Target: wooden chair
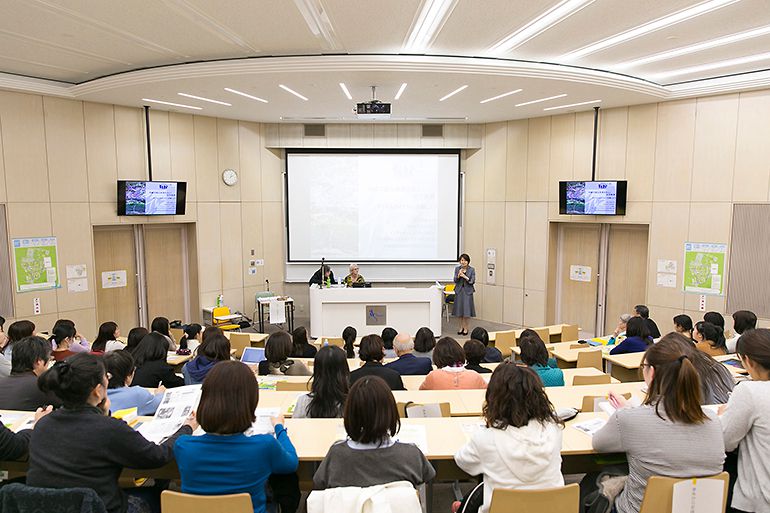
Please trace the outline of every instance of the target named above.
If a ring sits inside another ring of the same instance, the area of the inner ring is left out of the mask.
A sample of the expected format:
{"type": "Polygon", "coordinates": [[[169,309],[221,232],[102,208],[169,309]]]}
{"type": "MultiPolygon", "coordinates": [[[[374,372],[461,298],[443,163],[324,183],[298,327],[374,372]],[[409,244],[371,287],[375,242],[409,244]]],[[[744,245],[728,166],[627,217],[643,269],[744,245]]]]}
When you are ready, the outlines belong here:
{"type": "MultiPolygon", "coordinates": [[[[653,476],[649,478],[648,482],[640,509],[640,513],[670,513],[672,509],[673,486],[682,481],[687,481],[695,478],[674,478],[658,476],[653,476]]],[[[722,504],[721,511],[724,512],[726,508],[727,492],[729,480],[729,476],[727,472],[723,472],[714,476],[699,479],[711,479],[723,481],[723,492],[721,500],[722,504]]]]}
{"type": "Polygon", "coordinates": [[[306,392],[310,391],[311,382],[309,381],[296,382],[286,381],[276,381],[276,391],[301,391],[306,392]]]}
{"type": "Polygon", "coordinates": [[[229,338],[231,347],[235,352],[235,356],[239,359],[242,355],[244,349],[251,346],[251,342],[249,334],[245,333],[231,333],[229,338]]]}
{"type": "Polygon", "coordinates": [[[495,347],[502,353],[503,358],[511,356],[512,352],[512,348],[517,346],[516,334],[515,331],[511,330],[509,331],[501,331],[496,333],[495,343],[495,347]]]}
{"type": "MultiPolygon", "coordinates": [[[[606,396],[584,396],[582,401],[581,412],[594,412],[594,404],[597,399],[606,399],[606,396]]],[[[630,399],[632,394],[626,393],[621,395],[626,399],[630,399]]]]}
{"type": "Polygon", "coordinates": [[[578,513],[580,509],[579,484],[574,483],[563,487],[533,490],[529,489],[510,489],[498,488],[494,490],[490,504],[489,513],[523,513],[535,511],[546,511],[550,513],[578,513]]]}
{"type": "Polygon", "coordinates": [[[601,350],[595,349],[597,350],[592,350],[580,351],[577,358],[576,367],[580,368],[593,367],[603,372],[603,359],[601,350]]]}
{"type": "Polygon", "coordinates": [[[562,342],[568,342],[575,341],[580,339],[579,334],[579,329],[578,325],[564,324],[563,326],[562,324],[561,339],[562,342]]]}
{"type": "Polygon", "coordinates": [[[590,375],[586,376],[576,375],[573,378],[572,385],[575,386],[586,385],[611,384],[611,377],[607,374],[602,374],[600,375],[590,375]]]}
{"type": "Polygon", "coordinates": [[[169,331],[171,336],[174,341],[178,344],[181,339],[184,335],[184,330],[179,328],[170,328],[169,331]]]}
{"type": "Polygon", "coordinates": [[[550,339],[550,331],[548,327],[540,327],[538,328],[532,328],[538,335],[545,344],[549,344],[551,342],[550,339]]]}
{"type": "MultiPolygon", "coordinates": [[[[407,418],[407,409],[413,407],[428,406],[432,405],[424,405],[411,402],[397,402],[397,408],[400,418],[407,418]]],[[[438,405],[441,414],[440,417],[451,417],[451,408],[450,403],[446,402],[440,403],[433,403],[438,405]]]]}
{"type": "Polygon", "coordinates": [[[244,493],[229,495],[214,495],[210,496],[194,495],[171,491],[166,490],[161,493],[161,509],[163,513],[253,513],[253,508],[250,495],[248,493],[244,493]]]}

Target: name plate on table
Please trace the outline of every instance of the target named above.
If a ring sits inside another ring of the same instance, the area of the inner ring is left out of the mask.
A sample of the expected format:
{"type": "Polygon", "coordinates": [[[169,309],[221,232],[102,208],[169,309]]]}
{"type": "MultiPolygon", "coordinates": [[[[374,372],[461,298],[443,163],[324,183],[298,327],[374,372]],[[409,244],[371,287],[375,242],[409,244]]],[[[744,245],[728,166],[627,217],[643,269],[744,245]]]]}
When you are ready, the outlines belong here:
{"type": "Polygon", "coordinates": [[[386,305],[366,305],[366,326],[386,326],[387,322],[387,309],[386,305]]]}

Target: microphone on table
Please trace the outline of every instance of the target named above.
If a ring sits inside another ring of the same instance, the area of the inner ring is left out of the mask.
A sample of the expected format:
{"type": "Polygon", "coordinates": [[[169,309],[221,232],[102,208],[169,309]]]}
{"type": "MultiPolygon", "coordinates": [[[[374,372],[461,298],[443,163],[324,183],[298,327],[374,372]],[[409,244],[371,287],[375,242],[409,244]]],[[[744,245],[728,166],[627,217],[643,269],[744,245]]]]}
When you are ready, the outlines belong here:
{"type": "Polygon", "coordinates": [[[265,280],[266,284],[266,291],[270,291],[270,288],[269,279],[267,279],[265,280]]]}

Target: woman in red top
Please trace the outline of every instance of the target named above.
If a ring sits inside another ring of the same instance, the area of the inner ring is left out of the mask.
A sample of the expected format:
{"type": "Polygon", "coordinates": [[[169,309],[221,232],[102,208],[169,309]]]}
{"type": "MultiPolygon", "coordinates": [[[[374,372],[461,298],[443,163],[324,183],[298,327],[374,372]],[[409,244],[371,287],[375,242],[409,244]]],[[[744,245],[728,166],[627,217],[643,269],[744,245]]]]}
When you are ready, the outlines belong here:
{"type": "Polygon", "coordinates": [[[70,350],[70,346],[74,341],[76,334],[75,327],[65,323],[60,323],[53,329],[53,333],[48,342],[53,342],[55,346],[52,353],[53,358],[57,361],[62,361],[77,353],[70,350]]]}
{"type": "Polygon", "coordinates": [[[456,340],[450,337],[444,337],[438,341],[433,352],[433,361],[437,369],[430,372],[420,387],[421,390],[481,389],[487,389],[487,383],[479,373],[465,368],[465,354],[463,349],[456,340]]]}

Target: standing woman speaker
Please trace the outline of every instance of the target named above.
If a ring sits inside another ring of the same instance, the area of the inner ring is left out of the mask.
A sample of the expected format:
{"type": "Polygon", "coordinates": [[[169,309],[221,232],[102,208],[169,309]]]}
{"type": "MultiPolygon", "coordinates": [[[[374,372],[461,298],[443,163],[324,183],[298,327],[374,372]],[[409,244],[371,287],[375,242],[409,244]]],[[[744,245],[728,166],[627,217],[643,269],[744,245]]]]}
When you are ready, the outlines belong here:
{"type": "Polygon", "coordinates": [[[453,315],[459,318],[460,328],[457,333],[460,335],[468,335],[468,325],[470,317],[475,317],[475,309],[473,297],[475,290],[474,286],[476,279],[475,269],[469,265],[470,261],[469,255],[464,253],[460,256],[459,261],[460,265],[455,268],[454,273],[455,295],[453,311],[453,315]]]}

